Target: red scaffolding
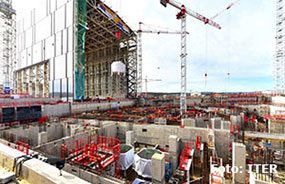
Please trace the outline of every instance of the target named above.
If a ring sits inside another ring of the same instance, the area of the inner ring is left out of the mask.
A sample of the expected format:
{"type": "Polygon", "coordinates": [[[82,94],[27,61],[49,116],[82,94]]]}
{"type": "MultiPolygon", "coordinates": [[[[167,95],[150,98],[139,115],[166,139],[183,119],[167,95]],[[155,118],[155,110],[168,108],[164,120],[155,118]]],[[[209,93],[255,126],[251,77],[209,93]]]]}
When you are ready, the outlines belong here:
{"type": "Polygon", "coordinates": [[[115,164],[115,172],[118,176],[120,171],[119,167],[118,162],[120,154],[120,141],[115,138],[99,136],[85,136],[87,137],[80,138],[73,140],[61,145],[61,155],[62,159],[66,159],[68,162],[77,164],[97,170],[104,170],[108,166],[115,164]]]}

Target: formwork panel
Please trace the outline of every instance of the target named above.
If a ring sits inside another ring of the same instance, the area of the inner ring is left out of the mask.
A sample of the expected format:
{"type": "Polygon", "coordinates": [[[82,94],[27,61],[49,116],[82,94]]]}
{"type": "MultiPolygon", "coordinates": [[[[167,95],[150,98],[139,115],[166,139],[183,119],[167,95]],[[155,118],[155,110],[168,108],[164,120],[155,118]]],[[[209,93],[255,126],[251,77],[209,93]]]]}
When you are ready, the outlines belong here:
{"type": "Polygon", "coordinates": [[[31,118],[30,113],[30,107],[17,107],[17,119],[18,121],[29,120],[31,118]]]}
{"type": "Polygon", "coordinates": [[[14,107],[12,108],[2,108],[2,122],[10,122],[15,120],[15,109],[14,107]]]}

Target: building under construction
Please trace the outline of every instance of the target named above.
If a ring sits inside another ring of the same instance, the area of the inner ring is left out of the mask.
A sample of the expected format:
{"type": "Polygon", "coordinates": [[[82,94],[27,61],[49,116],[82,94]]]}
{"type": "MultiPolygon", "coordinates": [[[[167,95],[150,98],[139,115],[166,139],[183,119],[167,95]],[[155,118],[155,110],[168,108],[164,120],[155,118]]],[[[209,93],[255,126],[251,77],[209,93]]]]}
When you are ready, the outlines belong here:
{"type": "MultiPolygon", "coordinates": [[[[181,22],[181,31],[170,32],[164,31],[143,30],[141,22],[139,31],[134,31],[104,2],[97,0],[46,0],[41,9],[32,11],[31,15],[17,24],[17,34],[13,33],[15,11],[11,8],[11,1],[0,0],[1,23],[9,27],[8,31],[1,29],[3,56],[9,56],[7,60],[3,60],[4,91],[0,93],[0,183],[45,184],[166,184],[230,184],[285,184],[285,97],[276,95],[282,92],[282,78],[277,84],[275,93],[256,92],[216,93],[209,92],[193,94],[186,93],[186,21],[186,14],[216,28],[221,28],[218,24],[174,0],[161,0],[162,5],[166,7],[172,5],[179,10],[177,17],[181,22]],[[161,79],[142,79],[142,33],[181,34],[181,93],[152,93],[142,92],[142,82],[149,82],[161,79]],[[11,71],[13,67],[13,40],[17,36],[17,70],[11,71]],[[136,38],[138,34],[138,49],[136,38]]],[[[278,52],[276,69],[280,69],[282,55],[278,52]]],[[[278,20],[280,13],[282,0],[277,0],[278,20]]],[[[237,1],[221,12],[229,10],[237,1]]],[[[278,43],[282,37],[278,31],[278,43]]],[[[274,76],[279,78],[280,72],[274,76]]]]}
{"type": "Polygon", "coordinates": [[[136,97],[136,35],[117,14],[101,1],[72,0],[64,1],[59,1],[47,0],[44,8],[32,11],[30,22],[25,19],[19,23],[17,33],[18,46],[17,48],[18,58],[17,56],[18,67],[16,74],[16,88],[18,93],[28,93],[37,97],[56,97],[69,100],[79,100],[89,98],[94,98],[99,96],[128,97],[136,97]],[[117,66],[118,62],[124,67],[121,75],[118,75],[117,66]]]}
{"type": "Polygon", "coordinates": [[[16,28],[15,15],[15,11],[12,7],[12,0],[1,0],[0,3],[0,28],[1,26],[0,33],[0,69],[0,90],[4,91],[5,90],[9,92],[10,90],[13,86],[14,77],[13,73],[15,69],[16,65],[15,59],[16,55],[16,33],[15,35],[16,28]]]}

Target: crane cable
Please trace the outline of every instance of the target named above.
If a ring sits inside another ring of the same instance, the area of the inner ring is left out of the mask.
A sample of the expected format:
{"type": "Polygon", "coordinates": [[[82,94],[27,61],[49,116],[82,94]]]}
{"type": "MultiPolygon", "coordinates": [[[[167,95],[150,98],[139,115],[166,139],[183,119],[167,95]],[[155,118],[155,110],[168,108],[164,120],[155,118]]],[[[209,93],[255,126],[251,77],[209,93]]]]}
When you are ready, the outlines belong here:
{"type": "Polygon", "coordinates": [[[227,66],[228,64],[227,71],[227,88],[226,93],[228,89],[229,91],[230,89],[230,76],[231,78],[230,74],[231,76],[230,70],[231,72],[231,27],[230,22],[231,24],[231,15],[229,12],[228,21],[228,36],[227,43],[228,41],[227,52],[227,66]]]}
{"type": "Polygon", "coordinates": [[[208,27],[206,24],[205,29],[205,92],[207,88],[207,79],[208,75],[207,70],[207,64],[208,60],[207,62],[208,58],[208,28],[206,27],[208,27]]]}
{"type": "MultiPolygon", "coordinates": [[[[231,57],[230,59],[231,49],[230,50],[231,43],[230,45],[231,33],[230,27],[229,25],[228,34],[228,39],[227,56],[228,67],[227,70],[228,70],[227,75],[228,80],[226,85],[225,86],[225,90],[226,92],[228,87],[229,89],[230,85],[230,78],[231,72],[230,74],[231,64],[231,57]]],[[[235,0],[235,1],[231,3],[224,9],[223,9],[212,17],[211,20],[212,20],[224,13],[226,11],[227,11],[232,8],[232,7],[236,4],[241,0],[235,0]]],[[[228,26],[231,21],[230,18],[230,14],[228,20],[228,26]]]]}

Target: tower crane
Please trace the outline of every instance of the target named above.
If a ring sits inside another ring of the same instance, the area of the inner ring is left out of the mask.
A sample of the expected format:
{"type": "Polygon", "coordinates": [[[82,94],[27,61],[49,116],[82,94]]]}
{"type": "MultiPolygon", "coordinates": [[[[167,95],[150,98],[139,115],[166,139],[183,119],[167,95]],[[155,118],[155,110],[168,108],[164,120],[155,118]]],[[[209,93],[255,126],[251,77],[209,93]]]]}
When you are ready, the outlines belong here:
{"type": "Polygon", "coordinates": [[[197,19],[218,29],[221,29],[221,26],[217,23],[210,19],[205,17],[202,15],[188,8],[183,4],[174,0],[160,0],[160,3],[165,7],[167,7],[167,3],[181,11],[176,15],[176,18],[181,20],[181,71],[181,84],[180,105],[180,113],[181,115],[185,114],[187,110],[186,97],[186,58],[187,54],[186,47],[186,14],[187,14],[197,19]]]}
{"type": "MultiPolygon", "coordinates": [[[[178,31],[159,30],[153,30],[149,29],[145,30],[142,29],[142,25],[145,23],[139,22],[139,30],[135,31],[138,33],[138,41],[137,39],[138,45],[138,74],[137,78],[138,78],[137,82],[137,86],[138,94],[139,96],[142,92],[142,84],[143,80],[142,73],[142,33],[160,34],[182,34],[182,32],[178,31]]],[[[185,31],[185,34],[189,34],[190,33],[185,31]]]]}
{"type": "Polygon", "coordinates": [[[160,79],[148,79],[147,75],[146,77],[145,75],[145,79],[143,79],[145,83],[145,93],[147,97],[148,89],[148,83],[150,82],[154,82],[163,81],[160,79]]]}

